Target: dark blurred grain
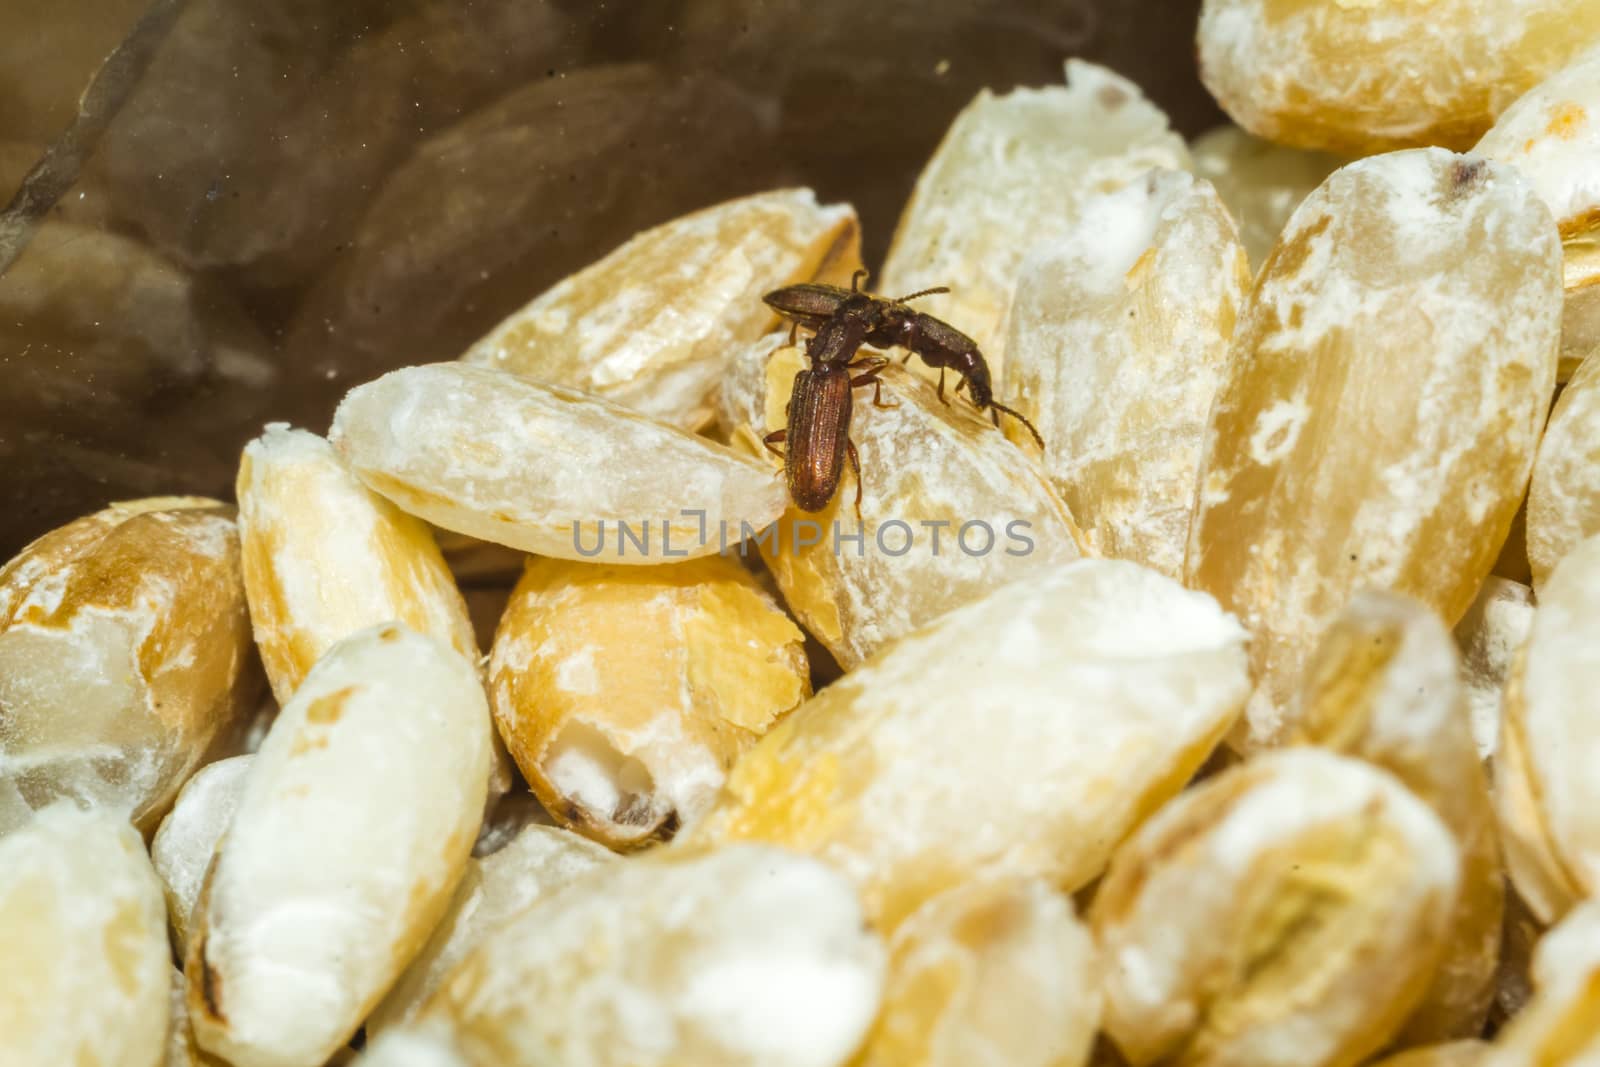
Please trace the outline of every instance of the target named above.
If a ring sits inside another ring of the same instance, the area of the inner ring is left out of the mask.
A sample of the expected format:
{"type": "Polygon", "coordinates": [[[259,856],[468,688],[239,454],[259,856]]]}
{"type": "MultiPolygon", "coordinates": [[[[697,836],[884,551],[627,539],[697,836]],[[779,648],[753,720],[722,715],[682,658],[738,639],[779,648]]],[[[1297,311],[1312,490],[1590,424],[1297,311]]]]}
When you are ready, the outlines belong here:
{"type": "MultiPolygon", "coordinates": [[[[0,139],[44,144],[61,134],[73,120],[80,96],[98,64],[120,43],[146,8],[151,0],[5,0],[0,5],[0,139]]],[[[11,187],[0,189],[0,201],[10,196],[11,187]]]]}
{"type": "MultiPolygon", "coordinates": [[[[651,224],[743,192],[742,145],[763,135],[761,117],[720,79],[641,63],[591,67],[557,79],[541,79],[509,94],[424,144],[382,184],[346,254],[316,283],[287,330],[284,348],[296,355],[293,396],[331,380],[344,389],[399,364],[450,360],[542,288],[651,224]]],[[[308,409],[310,422],[320,425],[332,411],[308,409]]]]}
{"type": "Polygon", "coordinates": [[[187,0],[154,0],[124,38],[100,64],[80,96],[76,113],[64,131],[50,142],[24,176],[10,199],[0,211],[0,273],[4,273],[15,261],[63,196],[78,182],[84,164],[98,149],[101,139],[140,84],[156,52],[167,39],[187,0]]]}

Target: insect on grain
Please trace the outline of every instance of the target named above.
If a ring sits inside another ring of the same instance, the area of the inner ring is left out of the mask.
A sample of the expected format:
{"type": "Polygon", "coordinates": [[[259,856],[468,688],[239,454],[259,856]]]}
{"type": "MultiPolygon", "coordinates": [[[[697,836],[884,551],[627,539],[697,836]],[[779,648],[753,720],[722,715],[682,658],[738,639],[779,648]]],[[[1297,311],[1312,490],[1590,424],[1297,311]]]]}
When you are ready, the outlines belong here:
{"type": "Polygon", "coordinates": [[[786,479],[791,497],[804,511],[817,512],[825,508],[837,490],[846,457],[856,478],[855,511],[860,523],[862,490],[858,450],[848,436],[853,404],[852,389],[872,383],[875,407],[892,407],[882,402],[878,375],[889,362],[885,357],[856,357],[871,325],[867,317],[842,309],[819,323],[805,350],[810,366],[796,375],[788,407],[786,428],[766,435],[764,445],[784,458],[786,479]],[[786,453],[775,448],[778,443],[787,443],[786,453]]]}
{"type": "Polygon", "coordinates": [[[899,346],[908,350],[904,361],[917,354],[928,366],[940,369],[939,398],[944,401],[944,371],[954,371],[960,378],[956,393],[965,388],[972,403],[981,411],[988,409],[997,426],[1002,412],[1023,423],[1041,449],[1044,441],[1026,416],[995,400],[989,368],[975,340],[942,320],[909,307],[908,302],[922,296],[948,292],[948,287],[936,287],[893,299],[862,291],[859,287],[868,272],[856,271],[850,289],[818,283],[804,283],[784,287],[767,294],[763,301],[796,324],[816,331],[840,316],[861,322],[865,328],[861,342],[882,349],[899,346]]]}

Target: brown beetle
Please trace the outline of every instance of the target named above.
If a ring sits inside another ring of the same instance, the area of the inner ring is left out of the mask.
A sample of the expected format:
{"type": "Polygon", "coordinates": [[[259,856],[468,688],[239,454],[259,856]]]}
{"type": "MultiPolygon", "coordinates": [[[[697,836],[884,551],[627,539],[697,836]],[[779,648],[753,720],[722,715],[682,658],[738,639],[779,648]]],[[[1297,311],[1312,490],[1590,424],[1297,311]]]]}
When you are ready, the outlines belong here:
{"type": "Polygon", "coordinates": [[[797,324],[818,330],[838,316],[861,321],[866,327],[861,343],[884,349],[898,345],[907,349],[906,361],[915,353],[929,366],[941,369],[938,394],[944,400],[944,370],[952,370],[960,376],[957,393],[964,387],[978,410],[989,410],[996,424],[1002,412],[1020,421],[1043,449],[1042,437],[1028,419],[1011,408],[994,400],[989,369],[976,341],[944,321],[908,307],[907,302],[918,297],[950,291],[943,286],[892,299],[866,293],[858,287],[868,273],[862,269],[853,275],[851,289],[818,283],[802,283],[777,289],[763,298],[768,305],[797,324]]]}
{"type": "Polygon", "coordinates": [[[764,445],[785,459],[786,480],[791,497],[802,510],[815,513],[824,509],[835,494],[847,457],[856,478],[855,511],[860,523],[862,491],[859,455],[848,435],[853,407],[852,389],[872,383],[875,407],[891,407],[881,401],[879,374],[889,361],[882,357],[856,357],[871,324],[866,317],[841,311],[820,324],[816,332],[807,342],[806,353],[810,366],[796,374],[788,407],[786,428],[766,435],[764,445]],[[787,453],[774,446],[787,441],[787,453]]]}

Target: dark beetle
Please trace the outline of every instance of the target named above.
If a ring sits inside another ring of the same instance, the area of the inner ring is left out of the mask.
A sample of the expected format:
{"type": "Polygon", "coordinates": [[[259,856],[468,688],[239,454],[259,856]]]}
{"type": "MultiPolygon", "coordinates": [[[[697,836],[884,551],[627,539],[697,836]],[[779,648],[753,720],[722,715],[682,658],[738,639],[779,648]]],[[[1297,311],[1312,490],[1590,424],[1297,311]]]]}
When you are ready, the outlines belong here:
{"type": "Polygon", "coordinates": [[[846,457],[856,477],[855,509],[859,523],[862,488],[858,451],[848,436],[853,406],[852,389],[867,384],[874,385],[874,404],[882,408],[878,375],[889,360],[879,357],[855,358],[871,324],[866,317],[842,312],[822,322],[807,343],[806,353],[810,366],[796,374],[788,407],[786,428],[765,436],[766,447],[784,457],[788,490],[796,505],[809,513],[824,510],[836,492],[846,457]],[[787,441],[787,454],[773,446],[787,441]]]}
{"type": "Polygon", "coordinates": [[[998,426],[998,413],[1006,413],[1024,425],[1042,449],[1044,442],[1029,420],[1016,411],[994,400],[988,365],[975,341],[944,321],[908,307],[907,302],[919,297],[950,291],[943,286],[892,299],[864,292],[858,287],[867,272],[856,271],[850,289],[818,283],[802,283],[781,288],[765,295],[765,303],[798,325],[817,330],[840,317],[863,323],[866,329],[861,342],[881,349],[898,345],[907,349],[906,361],[915,353],[929,366],[942,370],[937,394],[944,400],[944,370],[954,371],[961,377],[956,392],[965,387],[978,410],[989,410],[998,426]]]}

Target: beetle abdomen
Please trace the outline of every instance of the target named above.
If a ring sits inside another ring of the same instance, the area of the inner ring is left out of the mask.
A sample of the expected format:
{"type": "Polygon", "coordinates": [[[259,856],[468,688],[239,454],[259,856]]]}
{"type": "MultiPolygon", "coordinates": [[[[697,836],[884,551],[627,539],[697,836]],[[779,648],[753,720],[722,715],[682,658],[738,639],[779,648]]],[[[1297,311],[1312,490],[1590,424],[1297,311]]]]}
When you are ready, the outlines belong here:
{"type": "Polygon", "coordinates": [[[801,371],[795,378],[789,409],[786,440],[786,476],[791,497],[802,510],[816,512],[825,509],[837,489],[846,455],[852,402],[849,370],[841,366],[825,365],[819,368],[801,371]]]}

